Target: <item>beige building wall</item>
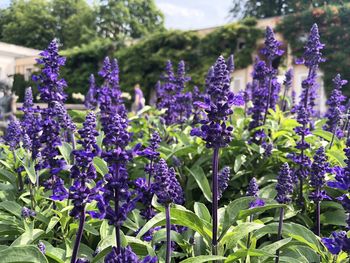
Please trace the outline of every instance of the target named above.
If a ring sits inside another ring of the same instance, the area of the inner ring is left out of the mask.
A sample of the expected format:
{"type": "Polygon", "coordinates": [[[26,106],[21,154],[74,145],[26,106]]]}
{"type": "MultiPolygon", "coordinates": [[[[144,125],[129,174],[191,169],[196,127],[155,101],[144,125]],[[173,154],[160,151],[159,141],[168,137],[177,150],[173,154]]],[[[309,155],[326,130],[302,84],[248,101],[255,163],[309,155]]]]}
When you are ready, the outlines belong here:
{"type": "Polygon", "coordinates": [[[37,68],[35,67],[37,56],[33,56],[35,57],[18,58],[15,62],[16,64],[15,69],[15,73],[24,75],[25,80],[29,80],[30,77],[33,72],[37,70],[37,68]]]}

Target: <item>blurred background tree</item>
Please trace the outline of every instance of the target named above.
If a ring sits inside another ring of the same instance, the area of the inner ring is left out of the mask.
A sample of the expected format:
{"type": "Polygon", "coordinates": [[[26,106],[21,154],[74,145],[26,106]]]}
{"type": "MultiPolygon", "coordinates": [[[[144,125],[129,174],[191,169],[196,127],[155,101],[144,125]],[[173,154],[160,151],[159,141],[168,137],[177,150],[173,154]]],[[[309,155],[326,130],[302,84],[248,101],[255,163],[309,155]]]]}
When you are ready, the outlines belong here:
{"type": "Polygon", "coordinates": [[[69,48],[88,43],[98,38],[109,39],[116,41],[139,38],[153,32],[164,30],[164,20],[163,15],[156,6],[153,0],[146,1],[142,0],[100,0],[93,6],[89,5],[86,0],[11,0],[10,5],[6,8],[0,10],[0,41],[6,42],[33,48],[44,49],[53,38],[57,37],[64,48],[69,48]]]}
{"type": "Polygon", "coordinates": [[[266,18],[276,16],[280,16],[303,11],[310,8],[320,7],[326,5],[332,4],[333,5],[341,5],[347,2],[350,2],[349,0],[286,0],[232,0],[232,7],[230,11],[233,18],[240,19],[245,17],[266,18]]]}

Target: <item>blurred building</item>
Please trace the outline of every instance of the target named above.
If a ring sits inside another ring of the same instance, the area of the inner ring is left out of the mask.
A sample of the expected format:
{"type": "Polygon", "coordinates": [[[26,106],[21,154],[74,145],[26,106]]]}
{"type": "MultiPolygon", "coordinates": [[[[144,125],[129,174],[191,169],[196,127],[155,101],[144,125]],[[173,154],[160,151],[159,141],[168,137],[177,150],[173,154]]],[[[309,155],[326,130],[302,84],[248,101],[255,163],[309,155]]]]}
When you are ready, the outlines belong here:
{"type": "MultiPolygon", "coordinates": [[[[280,33],[275,33],[275,37],[282,43],[282,47],[285,51],[285,53],[280,61],[276,61],[276,67],[279,66],[278,78],[282,84],[284,77],[284,72],[292,67],[294,75],[292,86],[290,92],[293,90],[296,94],[296,101],[298,101],[301,90],[301,84],[303,80],[307,78],[308,70],[304,65],[298,65],[294,63],[295,58],[291,55],[291,47],[286,41],[280,33]]],[[[244,90],[247,84],[253,80],[251,74],[253,70],[253,64],[247,67],[242,69],[237,69],[233,72],[231,86],[234,91],[244,90]]],[[[323,73],[320,69],[318,73],[319,94],[317,104],[318,110],[322,115],[326,110],[326,97],[323,78],[323,73]]],[[[281,17],[274,17],[257,20],[257,27],[263,30],[268,26],[275,28],[281,20],[281,17]]],[[[253,62],[256,56],[260,54],[260,50],[264,47],[264,38],[258,40],[256,45],[257,47],[256,51],[252,55],[253,62]]],[[[217,29],[217,28],[206,28],[197,31],[199,35],[205,35],[217,29]]],[[[240,39],[237,45],[236,52],[239,52],[244,46],[244,39],[240,39]]]]}
{"type": "Polygon", "coordinates": [[[12,86],[14,74],[22,74],[27,81],[35,69],[36,60],[35,60],[38,56],[41,51],[21,46],[0,42],[0,80],[10,86],[12,86]]]}

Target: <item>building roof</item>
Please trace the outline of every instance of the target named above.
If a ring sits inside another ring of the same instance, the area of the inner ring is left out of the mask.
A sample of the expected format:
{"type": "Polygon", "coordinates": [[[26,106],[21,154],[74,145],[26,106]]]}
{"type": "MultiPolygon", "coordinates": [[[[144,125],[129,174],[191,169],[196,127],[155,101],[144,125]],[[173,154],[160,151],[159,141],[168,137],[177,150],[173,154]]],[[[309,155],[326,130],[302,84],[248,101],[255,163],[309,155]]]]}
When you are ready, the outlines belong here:
{"type": "Polygon", "coordinates": [[[3,42],[0,42],[0,55],[11,56],[15,58],[31,57],[38,56],[38,54],[42,51],[34,49],[21,46],[7,43],[3,42]]]}

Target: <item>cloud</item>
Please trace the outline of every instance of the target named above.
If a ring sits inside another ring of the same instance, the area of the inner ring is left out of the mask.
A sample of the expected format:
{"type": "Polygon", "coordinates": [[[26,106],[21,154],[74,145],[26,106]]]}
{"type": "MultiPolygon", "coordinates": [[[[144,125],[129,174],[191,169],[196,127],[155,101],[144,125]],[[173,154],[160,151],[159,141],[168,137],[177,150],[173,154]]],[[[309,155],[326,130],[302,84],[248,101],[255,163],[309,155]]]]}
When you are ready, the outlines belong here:
{"type": "Polygon", "coordinates": [[[170,3],[164,2],[162,3],[158,3],[158,6],[166,16],[170,17],[174,17],[181,18],[179,17],[188,18],[204,18],[205,16],[204,12],[201,10],[179,6],[170,3]]]}

